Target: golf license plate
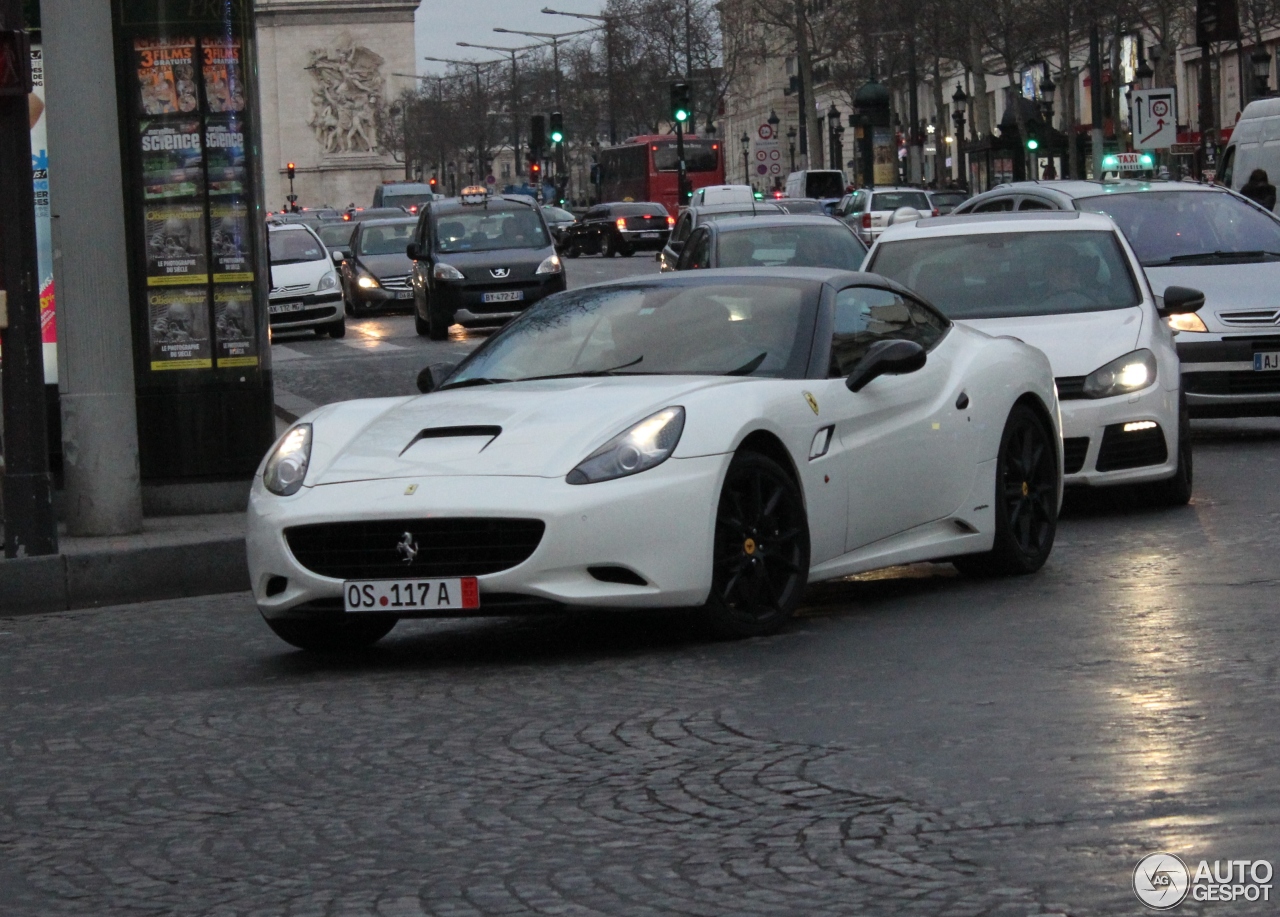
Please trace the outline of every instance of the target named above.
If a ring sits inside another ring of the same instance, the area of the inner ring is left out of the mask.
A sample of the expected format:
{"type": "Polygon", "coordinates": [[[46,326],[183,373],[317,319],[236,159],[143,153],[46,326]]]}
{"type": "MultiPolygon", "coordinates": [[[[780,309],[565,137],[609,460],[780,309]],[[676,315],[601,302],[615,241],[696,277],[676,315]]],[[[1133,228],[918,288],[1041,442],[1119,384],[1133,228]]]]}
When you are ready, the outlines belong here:
{"type": "Polygon", "coordinates": [[[1258,352],[1253,355],[1253,369],[1256,371],[1280,371],[1280,352],[1258,352]]]}
{"type": "Polygon", "coordinates": [[[304,303],[300,301],[292,302],[270,303],[268,307],[268,312],[271,315],[302,311],[304,307],[304,303]]]}
{"type": "Polygon", "coordinates": [[[491,292],[482,294],[481,301],[485,303],[513,302],[523,300],[524,290],[509,291],[491,292]]]}
{"type": "Polygon", "coordinates": [[[396,300],[407,300],[412,299],[414,294],[412,290],[406,291],[396,291],[396,300]]]}
{"type": "Polygon", "coordinates": [[[477,578],[473,577],[444,579],[422,579],[347,581],[343,584],[344,610],[348,612],[396,612],[476,609],[480,606],[477,578]]]}

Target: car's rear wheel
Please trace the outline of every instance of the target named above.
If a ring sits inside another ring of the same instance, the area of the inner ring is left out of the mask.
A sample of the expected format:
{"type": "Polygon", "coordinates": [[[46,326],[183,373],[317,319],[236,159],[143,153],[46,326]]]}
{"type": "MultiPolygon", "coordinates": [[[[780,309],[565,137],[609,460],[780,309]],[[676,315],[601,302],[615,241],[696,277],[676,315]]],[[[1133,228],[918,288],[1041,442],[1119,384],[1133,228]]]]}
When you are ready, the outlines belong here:
{"type": "Polygon", "coordinates": [[[576,241],[571,241],[564,247],[563,254],[569,258],[578,258],[582,253],[580,244],[576,241]]]}
{"type": "Polygon", "coordinates": [[[616,240],[611,233],[604,235],[601,253],[603,257],[610,258],[614,257],[617,253],[619,248],[616,240]]]}
{"type": "Polygon", "coordinates": [[[619,254],[623,257],[631,257],[635,254],[635,250],[632,246],[626,245],[620,245],[618,249],[619,254]]]}
{"type": "Polygon", "coordinates": [[[713,545],[712,585],[705,609],[715,630],[725,637],[748,637],[772,633],[782,626],[798,606],[806,584],[809,565],[809,531],[802,496],[798,485],[776,461],[754,452],[741,452],[732,459],[719,499],[713,545]]]}
{"type": "Polygon", "coordinates": [[[994,501],[995,533],[993,549],[985,553],[953,558],[954,565],[965,574],[980,575],[1028,574],[1039,570],[1047,560],[1054,542],[1058,512],[1058,482],[1057,451],[1047,424],[1033,409],[1018,403],[1010,413],[1003,432],[996,464],[994,501]]]}
{"type": "Polygon", "coordinates": [[[357,651],[371,646],[392,630],[399,620],[393,616],[371,615],[313,621],[299,620],[275,620],[265,619],[267,624],[276,635],[289,644],[303,650],[332,653],[357,651]]]}
{"type": "Polygon", "coordinates": [[[1193,485],[1193,463],[1189,411],[1183,395],[1180,401],[1177,447],[1177,467],[1174,474],[1171,478],[1147,486],[1151,488],[1151,502],[1157,505],[1174,507],[1185,505],[1191,500],[1193,485]]]}

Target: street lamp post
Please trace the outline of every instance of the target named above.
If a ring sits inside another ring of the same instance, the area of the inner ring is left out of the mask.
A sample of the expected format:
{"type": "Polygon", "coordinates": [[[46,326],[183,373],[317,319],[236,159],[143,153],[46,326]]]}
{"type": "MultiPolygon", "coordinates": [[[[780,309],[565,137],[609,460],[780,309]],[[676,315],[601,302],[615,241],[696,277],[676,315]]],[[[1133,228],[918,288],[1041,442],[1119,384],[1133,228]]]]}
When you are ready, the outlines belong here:
{"type": "Polygon", "coordinates": [[[1265,98],[1269,93],[1269,81],[1271,65],[1271,56],[1263,46],[1259,46],[1250,56],[1254,85],[1254,98],[1265,98]]]}
{"type": "MultiPolygon", "coordinates": [[[[1058,174],[1053,162],[1052,132],[1053,128],[1054,102],[1056,95],[1056,85],[1050,76],[1046,62],[1044,76],[1040,84],[1041,104],[1042,117],[1046,128],[1045,135],[1047,166],[1041,177],[1048,179],[1055,179],[1058,174]]],[[[1150,78],[1148,77],[1147,84],[1145,88],[1149,88],[1150,78]]]]}
{"type": "Polygon", "coordinates": [[[561,101],[561,77],[558,53],[558,43],[560,39],[598,31],[600,27],[561,33],[544,33],[495,27],[493,31],[498,33],[519,35],[527,37],[546,39],[542,44],[551,44],[553,51],[554,88],[554,97],[556,109],[560,111],[561,101]]]}
{"type": "Polygon", "coordinates": [[[531,45],[514,48],[482,45],[458,41],[457,45],[461,47],[473,48],[506,53],[510,53],[511,65],[511,103],[512,141],[513,158],[515,164],[514,168],[518,169],[520,160],[520,126],[517,54],[523,52],[535,49],[541,45],[531,45]]]}
{"type": "Polygon", "coordinates": [[[614,40],[614,17],[610,16],[559,11],[545,7],[540,11],[544,14],[566,16],[588,21],[599,21],[605,32],[605,42],[608,122],[609,140],[610,144],[617,144],[617,129],[615,107],[615,89],[613,48],[614,40]]]}
{"type": "Polygon", "coordinates": [[[749,164],[749,158],[750,136],[744,131],[740,139],[742,147],[742,152],[744,172],[744,184],[750,185],[749,164]]]}
{"type": "Polygon", "coordinates": [[[797,131],[796,126],[792,125],[787,128],[786,134],[789,146],[789,156],[790,172],[796,172],[796,164],[795,159],[797,131]]]}
{"type": "Polygon", "coordinates": [[[840,137],[842,130],[840,123],[840,113],[833,100],[827,112],[829,151],[829,162],[832,168],[839,169],[842,159],[840,137]]]}
{"type": "Polygon", "coordinates": [[[952,117],[955,127],[956,149],[956,164],[962,186],[968,186],[963,147],[964,139],[965,113],[968,97],[958,81],[955,93],[951,96],[953,109],[952,117]]]}
{"type": "MultiPolygon", "coordinates": [[[[481,70],[486,67],[502,64],[502,60],[481,61],[448,59],[426,56],[422,60],[460,66],[469,66],[475,69],[475,86],[477,105],[482,105],[481,70]]],[[[477,138],[476,157],[479,160],[481,148],[487,145],[487,118],[483,117],[487,112],[483,110],[478,112],[479,121],[483,135],[477,138]]]]}

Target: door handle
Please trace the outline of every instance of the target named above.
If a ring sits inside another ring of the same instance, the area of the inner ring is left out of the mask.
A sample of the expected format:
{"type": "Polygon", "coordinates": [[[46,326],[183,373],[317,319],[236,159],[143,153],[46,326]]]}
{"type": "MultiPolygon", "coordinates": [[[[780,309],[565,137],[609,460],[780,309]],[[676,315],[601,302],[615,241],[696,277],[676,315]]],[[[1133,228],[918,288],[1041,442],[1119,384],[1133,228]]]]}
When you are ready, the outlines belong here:
{"type": "Polygon", "coordinates": [[[957,410],[963,410],[969,407],[970,400],[966,392],[961,392],[956,401],[955,406],[957,410]]]}

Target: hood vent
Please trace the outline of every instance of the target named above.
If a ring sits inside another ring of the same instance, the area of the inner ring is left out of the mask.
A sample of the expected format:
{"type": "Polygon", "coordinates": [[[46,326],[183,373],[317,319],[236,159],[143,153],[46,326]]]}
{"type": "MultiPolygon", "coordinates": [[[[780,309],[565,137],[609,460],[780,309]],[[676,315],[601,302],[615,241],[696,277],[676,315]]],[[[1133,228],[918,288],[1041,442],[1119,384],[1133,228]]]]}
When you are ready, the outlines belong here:
{"type": "Polygon", "coordinates": [[[411,448],[420,441],[430,439],[485,437],[489,440],[479,451],[483,451],[487,446],[502,433],[502,427],[490,425],[472,425],[429,428],[423,429],[413,437],[400,453],[401,457],[411,448]]]}

